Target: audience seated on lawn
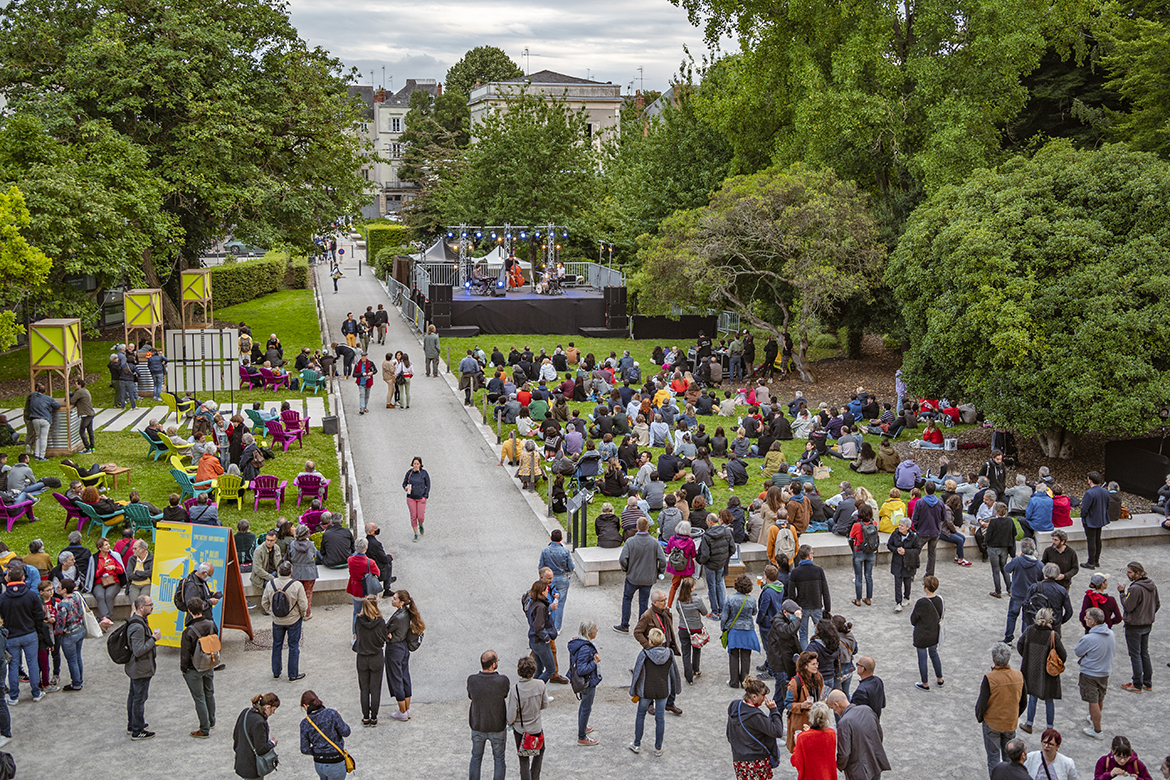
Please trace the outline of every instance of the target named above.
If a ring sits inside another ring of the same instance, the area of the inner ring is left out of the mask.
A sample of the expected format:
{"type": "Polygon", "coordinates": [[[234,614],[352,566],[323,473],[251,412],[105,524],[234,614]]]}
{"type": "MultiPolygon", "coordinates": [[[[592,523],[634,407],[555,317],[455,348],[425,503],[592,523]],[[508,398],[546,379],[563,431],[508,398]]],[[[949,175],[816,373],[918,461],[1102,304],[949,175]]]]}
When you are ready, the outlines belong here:
{"type": "Polygon", "coordinates": [[[180,493],[173,493],[169,495],[168,506],[163,509],[163,522],[170,523],[182,523],[191,522],[187,510],[182,506],[180,493]]]}

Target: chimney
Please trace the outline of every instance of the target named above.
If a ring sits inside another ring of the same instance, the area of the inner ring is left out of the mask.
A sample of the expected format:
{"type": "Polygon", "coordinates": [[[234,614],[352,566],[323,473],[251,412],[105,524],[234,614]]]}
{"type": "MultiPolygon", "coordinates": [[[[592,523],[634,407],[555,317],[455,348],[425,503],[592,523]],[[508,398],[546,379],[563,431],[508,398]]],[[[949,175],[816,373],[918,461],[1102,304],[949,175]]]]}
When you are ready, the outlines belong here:
{"type": "Polygon", "coordinates": [[[644,95],[641,90],[637,90],[635,98],[635,104],[639,113],[643,111],[645,107],[644,95]]]}
{"type": "Polygon", "coordinates": [[[373,99],[374,103],[381,103],[385,101],[386,97],[386,91],[382,88],[380,88],[375,91],[373,99]]]}
{"type": "Polygon", "coordinates": [[[436,89],[436,96],[441,96],[442,94],[442,84],[438,82],[436,89]]]}

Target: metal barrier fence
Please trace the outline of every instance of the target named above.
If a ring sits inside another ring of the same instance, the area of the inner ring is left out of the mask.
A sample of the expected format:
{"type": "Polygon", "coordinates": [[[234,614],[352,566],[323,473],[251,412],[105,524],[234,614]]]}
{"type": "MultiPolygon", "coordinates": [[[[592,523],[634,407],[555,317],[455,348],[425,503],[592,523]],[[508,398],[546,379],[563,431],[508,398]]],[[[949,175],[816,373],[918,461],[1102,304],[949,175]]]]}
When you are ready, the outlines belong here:
{"type": "Polygon", "coordinates": [[[412,272],[412,287],[420,293],[424,297],[429,299],[430,295],[429,289],[431,282],[431,276],[427,269],[427,267],[421,264],[414,264],[412,272]]]}
{"type": "Polygon", "coordinates": [[[425,322],[423,311],[412,301],[410,289],[400,283],[387,273],[386,282],[387,291],[393,305],[398,308],[403,318],[420,334],[424,332],[425,322]]]}
{"type": "Polygon", "coordinates": [[[427,281],[436,284],[449,284],[456,288],[461,285],[459,263],[426,263],[414,262],[413,266],[416,273],[421,270],[427,274],[427,281]]]}
{"type": "Polygon", "coordinates": [[[740,331],[740,317],[737,313],[724,310],[720,311],[715,309],[672,305],[671,310],[671,316],[717,316],[717,333],[734,333],[740,331]]]}
{"type": "Polygon", "coordinates": [[[624,278],[622,273],[616,269],[609,268],[590,261],[571,261],[564,263],[566,273],[572,273],[578,277],[578,284],[585,285],[598,289],[602,289],[607,286],[624,286],[624,278]]]}

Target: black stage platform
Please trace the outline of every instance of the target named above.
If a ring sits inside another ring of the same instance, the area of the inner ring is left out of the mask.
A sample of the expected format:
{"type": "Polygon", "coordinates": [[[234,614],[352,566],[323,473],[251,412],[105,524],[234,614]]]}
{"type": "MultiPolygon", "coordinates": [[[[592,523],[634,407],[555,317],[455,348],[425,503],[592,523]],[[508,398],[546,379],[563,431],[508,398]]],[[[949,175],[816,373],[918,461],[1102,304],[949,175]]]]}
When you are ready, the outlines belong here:
{"type": "Polygon", "coordinates": [[[549,296],[534,294],[528,286],[508,292],[503,298],[474,295],[462,287],[454,289],[451,307],[451,328],[477,328],[482,334],[514,334],[577,335],[582,328],[605,328],[605,300],[601,291],[590,288],[570,288],[562,295],[549,296]]]}

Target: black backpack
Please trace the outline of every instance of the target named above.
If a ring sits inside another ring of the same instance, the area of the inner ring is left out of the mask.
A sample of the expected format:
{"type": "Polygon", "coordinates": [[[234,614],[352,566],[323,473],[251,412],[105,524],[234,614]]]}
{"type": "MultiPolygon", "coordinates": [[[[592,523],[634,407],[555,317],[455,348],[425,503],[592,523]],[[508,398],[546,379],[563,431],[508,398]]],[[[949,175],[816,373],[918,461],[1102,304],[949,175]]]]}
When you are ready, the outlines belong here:
{"type": "Polygon", "coordinates": [[[406,642],[407,647],[410,652],[415,652],[420,648],[423,640],[424,634],[420,633],[417,634],[411,631],[408,631],[406,642]]]}
{"type": "Polygon", "coordinates": [[[865,523],[861,523],[862,539],[860,550],[867,553],[876,552],[879,546],[879,536],[877,524],[871,522],[865,523]]]}
{"type": "Polygon", "coordinates": [[[291,603],[286,592],[294,581],[290,579],[288,583],[277,591],[275,588],[275,580],[272,580],[274,591],[271,601],[271,610],[273,615],[278,618],[285,618],[291,613],[291,603]]]}
{"type": "Polygon", "coordinates": [[[587,683],[585,679],[580,676],[577,670],[577,665],[575,659],[570,656],[569,663],[569,680],[572,691],[579,697],[587,687],[587,683]]]}
{"type": "Polygon", "coordinates": [[[1025,625],[1032,625],[1035,617],[1039,610],[1046,608],[1053,609],[1054,614],[1059,614],[1043,590],[1038,585],[1034,586],[1032,591],[1029,595],[1023,609],[1023,614],[1025,621],[1025,625]]]}
{"type": "Polygon", "coordinates": [[[107,640],[106,648],[109,656],[115,664],[124,665],[130,662],[133,656],[128,635],[128,628],[135,617],[131,618],[120,625],[111,632],[107,640]]]}
{"type": "Polygon", "coordinates": [[[180,580],[173,593],[172,602],[179,614],[186,612],[186,602],[184,595],[187,583],[194,574],[193,572],[180,580]]]}

